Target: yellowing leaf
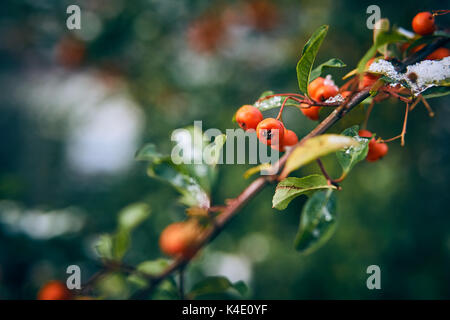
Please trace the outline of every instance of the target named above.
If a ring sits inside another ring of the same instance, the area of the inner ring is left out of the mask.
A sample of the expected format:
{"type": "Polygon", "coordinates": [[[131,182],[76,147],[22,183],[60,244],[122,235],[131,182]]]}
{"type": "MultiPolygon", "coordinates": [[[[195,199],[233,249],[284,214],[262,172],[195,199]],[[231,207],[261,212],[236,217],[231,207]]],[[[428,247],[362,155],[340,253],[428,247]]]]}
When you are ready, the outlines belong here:
{"type": "Polygon", "coordinates": [[[243,175],[244,178],[247,179],[251,176],[259,172],[264,171],[269,171],[271,168],[272,167],[270,163],[263,163],[263,164],[253,167],[247,170],[243,175]]]}
{"type": "Polygon", "coordinates": [[[284,179],[291,172],[310,162],[328,154],[352,146],[357,146],[359,143],[352,138],[341,135],[331,134],[326,134],[318,136],[309,139],[294,149],[288,158],[284,168],[280,176],[280,179],[284,179]]]}

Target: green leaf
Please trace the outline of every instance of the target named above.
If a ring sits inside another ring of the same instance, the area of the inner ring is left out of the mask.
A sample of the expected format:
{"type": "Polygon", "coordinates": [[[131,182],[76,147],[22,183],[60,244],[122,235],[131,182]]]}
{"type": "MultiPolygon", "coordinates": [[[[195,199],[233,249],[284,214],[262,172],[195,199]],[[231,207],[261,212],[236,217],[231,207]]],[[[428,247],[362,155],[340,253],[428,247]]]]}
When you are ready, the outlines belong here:
{"type": "Polygon", "coordinates": [[[247,291],[246,285],[241,281],[233,283],[225,277],[219,276],[213,276],[205,279],[201,281],[194,285],[192,289],[187,296],[191,299],[201,296],[213,294],[219,294],[224,293],[232,289],[241,295],[245,295],[247,291]]]}
{"type": "Polygon", "coordinates": [[[210,206],[209,196],[196,180],[195,180],[183,171],[187,170],[181,166],[174,165],[171,160],[166,158],[166,159],[154,163],[149,166],[147,172],[149,176],[166,182],[173,186],[182,196],[180,202],[190,207],[193,206],[206,207],[206,208],[210,206]]]}
{"type": "Polygon", "coordinates": [[[135,159],[139,161],[148,161],[152,162],[163,157],[158,151],[157,153],[156,146],[150,143],[145,145],[140,149],[136,152],[135,159]]]}
{"type": "Polygon", "coordinates": [[[220,159],[221,151],[225,142],[225,135],[217,135],[211,144],[209,138],[203,134],[202,130],[196,126],[192,126],[187,128],[174,131],[172,135],[172,139],[175,143],[170,156],[158,153],[153,145],[149,144],[145,146],[137,153],[136,158],[139,160],[145,160],[150,162],[147,172],[150,177],[155,178],[168,183],[182,194],[181,202],[189,207],[194,206],[205,208],[209,207],[210,203],[209,194],[216,180],[217,174],[216,166],[220,159]]]}
{"type": "Polygon", "coordinates": [[[394,31],[383,31],[379,32],[374,43],[371,48],[370,48],[359,62],[357,67],[358,73],[363,73],[365,70],[367,62],[373,57],[374,57],[377,52],[378,48],[390,43],[394,43],[400,41],[405,41],[409,39],[402,34],[397,31],[393,30],[394,31]]]}
{"type": "Polygon", "coordinates": [[[110,260],[114,259],[113,258],[113,239],[111,235],[107,234],[102,234],[99,238],[96,244],[95,245],[95,249],[97,253],[101,259],[110,260]]]}
{"type": "Polygon", "coordinates": [[[357,163],[365,159],[367,155],[368,151],[368,145],[370,139],[360,137],[358,133],[359,128],[360,127],[356,125],[343,131],[342,135],[351,137],[358,142],[358,146],[352,146],[344,150],[336,152],[337,159],[343,169],[345,175],[353,168],[353,166],[357,163]]]}
{"type": "Polygon", "coordinates": [[[328,25],[323,25],[316,30],[308,41],[305,45],[302,51],[302,55],[300,59],[297,64],[296,68],[298,81],[300,91],[307,95],[307,88],[310,81],[310,76],[313,65],[317,54],[322,42],[327,34],[328,29],[328,25]]]}
{"type": "Polygon", "coordinates": [[[352,138],[340,135],[332,134],[324,134],[309,139],[295,148],[289,156],[287,160],[284,168],[280,176],[281,179],[285,178],[291,172],[310,162],[328,154],[350,146],[356,146],[358,143],[352,138]]]}
{"type": "Polygon", "coordinates": [[[440,97],[445,96],[450,94],[450,87],[443,87],[438,86],[434,87],[431,87],[426,90],[422,93],[422,96],[427,99],[432,98],[440,97]]]}
{"type": "Polygon", "coordinates": [[[140,274],[145,274],[151,276],[158,276],[170,265],[170,261],[166,259],[160,258],[160,259],[145,261],[137,265],[136,270],[139,273],[134,273],[129,276],[128,279],[130,281],[134,284],[141,288],[148,286],[148,279],[140,274]]]}
{"type": "Polygon", "coordinates": [[[333,58],[321,64],[313,70],[312,71],[310,75],[310,82],[322,75],[326,68],[337,68],[346,67],[346,64],[342,61],[341,60],[336,58],[333,58]]]}
{"type": "Polygon", "coordinates": [[[216,177],[215,165],[209,165],[205,160],[203,156],[203,151],[210,143],[210,142],[207,136],[203,134],[202,129],[197,126],[190,126],[186,128],[174,131],[170,139],[176,143],[172,150],[171,159],[176,162],[179,168],[183,168],[190,177],[194,178],[205,192],[209,193],[216,177]]]}
{"type": "Polygon", "coordinates": [[[113,259],[117,261],[119,261],[122,259],[129,248],[131,244],[131,236],[129,231],[127,230],[120,230],[114,234],[113,237],[113,259]]]}
{"type": "Polygon", "coordinates": [[[150,213],[150,208],[147,204],[143,203],[135,203],[126,207],[119,212],[118,220],[119,228],[121,229],[130,231],[136,227],[149,217],[150,213]]]}
{"type": "Polygon", "coordinates": [[[156,276],[160,274],[170,265],[170,261],[166,259],[161,258],[159,259],[149,261],[145,261],[139,264],[136,268],[139,272],[147,274],[151,276],[156,276]]]}
{"type": "Polygon", "coordinates": [[[336,226],[336,198],[332,189],[325,191],[319,191],[313,194],[308,200],[303,208],[300,220],[299,230],[294,243],[296,250],[308,254],[314,251],[323,245],[332,235],[336,226]]]}
{"type": "Polygon", "coordinates": [[[322,175],[314,174],[304,177],[300,178],[294,177],[289,177],[279,182],[276,188],[274,196],[272,200],[273,209],[274,208],[281,210],[285,209],[292,200],[297,197],[301,195],[305,195],[309,196],[313,192],[317,190],[326,189],[332,189],[337,187],[328,185],[326,178],[322,175]]]}
{"type": "MultiPolygon", "coordinates": [[[[257,101],[253,106],[257,108],[262,112],[272,109],[279,108],[281,107],[285,97],[277,96],[262,100],[264,101],[257,101]]],[[[298,103],[290,99],[286,102],[285,107],[297,107],[298,103]]],[[[269,93],[265,96],[270,95],[269,93]]]]}
{"type": "MultiPolygon", "coordinates": [[[[375,25],[373,31],[373,42],[375,43],[379,34],[382,32],[388,32],[390,28],[390,23],[388,19],[384,18],[379,20],[378,20],[375,25]]],[[[377,48],[380,53],[384,55],[386,53],[387,49],[387,44],[385,45],[383,45],[378,48],[377,48]]]]}

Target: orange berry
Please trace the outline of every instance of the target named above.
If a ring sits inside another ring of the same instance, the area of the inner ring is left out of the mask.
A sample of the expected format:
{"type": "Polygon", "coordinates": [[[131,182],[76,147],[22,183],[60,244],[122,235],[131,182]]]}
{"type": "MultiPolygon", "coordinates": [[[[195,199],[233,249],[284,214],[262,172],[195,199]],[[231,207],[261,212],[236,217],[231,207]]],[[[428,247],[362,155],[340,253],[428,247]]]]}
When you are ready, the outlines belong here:
{"type": "Polygon", "coordinates": [[[379,75],[367,74],[365,74],[359,84],[358,88],[361,90],[361,89],[373,86],[374,84],[380,77],[379,75]]]}
{"type": "Polygon", "coordinates": [[[352,92],[350,91],[343,91],[342,93],[341,91],[341,95],[344,99],[350,96],[352,92]]]}
{"type": "Polygon", "coordinates": [[[266,118],[259,123],[256,130],[258,139],[263,143],[269,145],[280,145],[284,138],[284,133],[285,129],[283,123],[273,118],[266,118]]]}
{"type": "Polygon", "coordinates": [[[161,234],[159,240],[159,244],[161,251],[170,256],[176,256],[180,257],[189,258],[193,256],[195,252],[195,247],[197,244],[197,240],[201,231],[198,225],[194,222],[176,222],[178,223],[173,223],[166,227],[161,234]]]}
{"type": "Polygon", "coordinates": [[[434,16],[429,12],[420,12],[413,18],[412,23],[412,27],[414,31],[418,34],[423,35],[427,35],[432,34],[435,30],[436,29],[434,16]]]}
{"type": "Polygon", "coordinates": [[[374,138],[369,143],[369,150],[367,155],[366,160],[370,162],[374,162],[378,160],[386,155],[388,151],[388,147],[386,143],[384,143],[376,142],[374,138]]]}
{"type": "Polygon", "coordinates": [[[301,107],[300,109],[303,114],[310,119],[315,121],[319,119],[319,114],[321,107],[319,106],[312,106],[308,108],[306,108],[310,105],[306,104],[301,104],[302,109],[301,107]]]}
{"type": "Polygon", "coordinates": [[[450,50],[446,48],[439,48],[426,57],[427,60],[440,60],[446,57],[450,56],[450,50]]]}
{"type": "Polygon", "coordinates": [[[369,130],[365,130],[363,129],[358,131],[358,135],[361,137],[367,138],[371,138],[373,134],[369,130]]]}
{"type": "Polygon", "coordinates": [[[291,146],[295,145],[298,141],[298,137],[297,137],[296,133],[291,130],[285,129],[283,141],[283,146],[291,146]]]}
{"type": "Polygon", "coordinates": [[[38,293],[37,298],[39,300],[69,300],[72,298],[72,294],[68,289],[62,282],[54,280],[55,281],[50,281],[43,286],[38,293]]]}
{"type": "MultiPolygon", "coordinates": [[[[372,138],[369,143],[368,148],[368,153],[366,159],[366,160],[370,162],[374,162],[378,160],[386,155],[388,151],[388,147],[386,143],[377,142],[374,138],[372,138]]],[[[366,130],[359,130],[358,135],[362,137],[368,138],[372,137],[372,133],[370,131],[366,130]]]]}
{"type": "Polygon", "coordinates": [[[263,116],[259,109],[251,105],[245,105],[238,109],[236,113],[236,120],[240,127],[245,130],[254,129],[256,129],[258,123],[262,121],[263,120],[263,116]]]}
{"type": "Polygon", "coordinates": [[[309,82],[308,89],[308,95],[312,97],[316,95],[316,91],[321,87],[324,85],[325,78],[321,77],[318,77],[310,83],[309,82]]]}
{"type": "Polygon", "coordinates": [[[339,90],[337,86],[333,85],[325,85],[317,89],[314,96],[312,96],[312,98],[318,101],[322,102],[326,100],[331,97],[333,97],[337,95],[339,90]]]}

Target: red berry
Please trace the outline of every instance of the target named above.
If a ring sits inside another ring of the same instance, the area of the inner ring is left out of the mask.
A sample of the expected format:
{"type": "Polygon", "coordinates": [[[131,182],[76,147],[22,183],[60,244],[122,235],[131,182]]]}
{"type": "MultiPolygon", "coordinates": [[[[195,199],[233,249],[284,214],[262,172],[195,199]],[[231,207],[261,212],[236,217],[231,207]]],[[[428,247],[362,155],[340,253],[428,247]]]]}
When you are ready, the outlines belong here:
{"type": "Polygon", "coordinates": [[[236,113],[236,120],[240,127],[245,130],[254,129],[256,129],[257,125],[263,120],[263,116],[261,112],[255,107],[251,105],[243,105],[236,113]]]}
{"type": "Polygon", "coordinates": [[[201,231],[198,225],[194,222],[179,222],[168,225],[163,231],[160,236],[159,240],[159,244],[161,251],[170,256],[176,256],[181,257],[188,258],[192,257],[195,251],[195,247],[197,244],[197,240],[201,231]]]}
{"type": "Polygon", "coordinates": [[[285,129],[283,141],[283,146],[291,146],[295,145],[298,141],[298,137],[297,137],[296,133],[291,130],[285,129]]]}
{"type": "MultiPolygon", "coordinates": [[[[372,138],[369,143],[369,148],[366,160],[370,162],[373,162],[378,160],[386,155],[388,151],[388,147],[386,143],[377,142],[374,137],[372,138]]],[[[366,130],[359,130],[358,135],[365,138],[369,138],[372,137],[372,133],[370,131],[366,130]]]]}
{"type": "Polygon", "coordinates": [[[341,92],[342,97],[345,98],[349,97],[350,96],[352,92],[350,91],[345,91],[341,92]]]}
{"type": "Polygon", "coordinates": [[[358,135],[361,137],[367,138],[371,138],[373,134],[368,130],[361,129],[363,130],[359,130],[358,135]]]}
{"type": "Polygon", "coordinates": [[[280,145],[284,138],[284,133],[285,129],[283,123],[273,118],[268,118],[261,121],[258,125],[256,130],[258,139],[263,143],[269,145],[280,145]]]}
{"type": "Polygon", "coordinates": [[[429,12],[420,12],[413,18],[412,23],[412,27],[414,31],[418,34],[423,35],[427,35],[432,34],[435,30],[436,29],[434,16],[429,12]]]}
{"type": "Polygon", "coordinates": [[[40,290],[37,296],[38,301],[39,300],[69,300],[72,298],[72,294],[68,289],[62,282],[54,280],[55,281],[50,281],[43,286],[40,290]]]}
{"type": "Polygon", "coordinates": [[[333,85],[323,85],[323,86],[317,89],[314,96],[311,97],[316,100],[322,102],[326,100],[331,97],[333,97],[337,95],[339,90],[337,86],[333,85]]]}
{"type": "Polygon", "coordinates": [[[309,105],[307,104],[301,104],[300,106],[303,108],[300,108],[300,109],[305,116],[312,120],[317,121],[319,118],[319,114],[321,107],[319,106],[312,106],[308,108],[309,105]]]}
{"type": "MultiPolygon", "coordinates": [[[[329,98],[334,96],[338,94],[339,89],[338,88],[331,79],[319,77],[314,80],[308,85],[308,93],[311,98],[317,101],[322,102],[329,98]]],[[[319,120],[319,112],[321,108],[320,106],[313,106],[306,108],[310,105],[305,104],[301,104],[300,109],[305,116],[312,120],[319,120]]]]}
{"type": "Polygon", "coordinates": [[[322,77],[318,77],[310,83],[309,82],[308,88],[308,92],[309,96],[313,97],[316,95],[316,91],[321,87],[325,84],[324,83],[325,79],[322,77]]]}
{"type": "Polygon", "coordinates": [[[450,50],[446,48],[439,48],[426,57],[427,60],[440,60],[446,57],[450,56],[450,50]]]}
{"type": "Polygon", "coordinates": [[[359,84],[358,88],[361,90],[364,88],[370,87],[374,85],[374,84],[380,77],[379,75],[365,74],[359,84]]]}

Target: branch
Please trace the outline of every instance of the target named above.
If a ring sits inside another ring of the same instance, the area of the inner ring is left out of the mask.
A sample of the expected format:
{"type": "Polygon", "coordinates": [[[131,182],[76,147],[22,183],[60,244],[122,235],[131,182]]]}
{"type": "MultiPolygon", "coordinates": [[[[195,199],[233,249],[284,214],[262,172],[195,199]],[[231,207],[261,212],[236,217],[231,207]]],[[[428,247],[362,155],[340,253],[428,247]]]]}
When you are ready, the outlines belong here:
{"type": "MultiPolygon", "coordinates": [[[[304,137],[292,148],[283,155],[273,167],[276,168],[272,175],[260,177],[255,180],[240,193],[236,198],[229,201],[221,213],[213,221],[212,225],[204,231],[199,240],[194,252],[198,252],[203,247],[213,240],[227,225],[238,212],[242,208],[268,184],[277,181],[277,175],[284,166],[289,156],[295,148],[303,143],[308,139],[319,135],[325,132],[354,108],[370,96],[370,88],[366,88],[353,95],[351,99],[345,102],[339,106],[314,129],[304,137]]],[[[150,283],[149,287],[135,294],[132,299],[141,299],[149,295],[160,282],[175,272],[184,269],[191,259],[179,258],[172,262],[170,266],[159,275],[155,277],[151,276],[146,277],[150,283]]],[[[397,70],[404,72],[407,66],[418,62],[422,60],[432,52],[445,44],[450,40],[449,38],[438,38],[438,39],[406,59],[397,66],[397,70]]]]}

